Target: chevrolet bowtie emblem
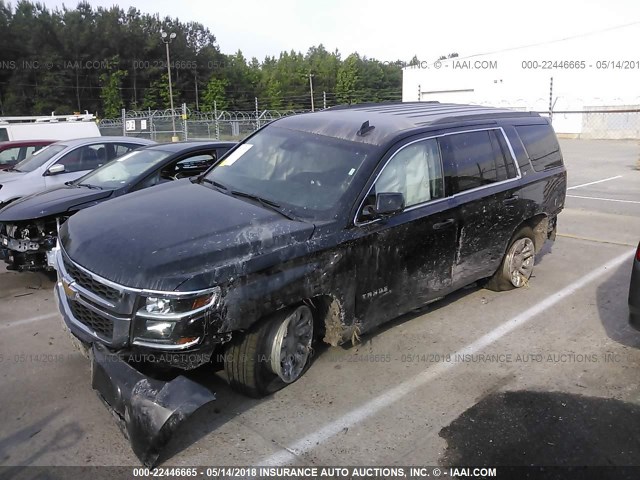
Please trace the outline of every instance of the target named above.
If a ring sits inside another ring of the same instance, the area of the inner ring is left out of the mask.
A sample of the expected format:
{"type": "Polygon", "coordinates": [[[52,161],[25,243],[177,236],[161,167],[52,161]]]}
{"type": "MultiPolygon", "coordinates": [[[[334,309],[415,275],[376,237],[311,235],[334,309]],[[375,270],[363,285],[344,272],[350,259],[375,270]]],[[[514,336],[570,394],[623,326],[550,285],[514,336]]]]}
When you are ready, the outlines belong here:
{"type": "Polygon", "coordinates": [[[69,282],[63,279],[62,282],[62,286],[65,293],[68,298],[74,300],[77,298],[77,292],[71,287],[69,282]]]}

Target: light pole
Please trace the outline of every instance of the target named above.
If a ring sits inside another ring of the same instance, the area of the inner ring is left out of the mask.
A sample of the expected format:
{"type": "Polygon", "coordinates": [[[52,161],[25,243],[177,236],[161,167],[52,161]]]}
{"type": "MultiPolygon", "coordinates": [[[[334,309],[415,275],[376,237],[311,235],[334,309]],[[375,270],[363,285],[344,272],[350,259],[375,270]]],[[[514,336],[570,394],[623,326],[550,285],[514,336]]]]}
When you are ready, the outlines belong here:
{"type": "Polygon", "coordinates": [[[313,112],[315,111],[314,107],[313,88],[313,82],[312,80],[314,76],[315,75],[310,72],[308,75],[309,79],[310,89],[311,107],[311,111],[313,112]]]}
{"type": "Polygon", "coordinates": [[[172,124],[173,131],[172,142],[177,142],[179,139],[176,134],[175,117],[172,89],[172,84],[170,64],[170,58],[169,45],[172,40],[176,38],[176,33],[169,34],[165,31],[161,31],[162,42],[166,45],[167,66],[169,87],[170,103],[171,112],[172,124]]]}

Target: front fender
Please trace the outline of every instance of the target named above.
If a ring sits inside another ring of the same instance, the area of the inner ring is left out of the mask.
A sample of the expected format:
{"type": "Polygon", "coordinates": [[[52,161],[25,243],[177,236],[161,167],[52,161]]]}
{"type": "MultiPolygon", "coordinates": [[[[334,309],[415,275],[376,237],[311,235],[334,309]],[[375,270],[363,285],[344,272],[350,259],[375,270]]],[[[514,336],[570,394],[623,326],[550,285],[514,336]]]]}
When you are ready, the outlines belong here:
{"type": "Polygon", "coordinates": [[[345,318],[353,318],[354,278],[354,262],[349,262],[347,253],[338,249],[332,249],[305,259],[305,263],[295,262],[285,263],[274,266],[265,271],[243,277],[227,285],[224,289],[222,304],[222,322],[220,332],[227,332],[247,329],[260,319],[284,307],[298,303],[304,300],[326,295],[333,298],[337,298],[344,307],[345,318]]]}

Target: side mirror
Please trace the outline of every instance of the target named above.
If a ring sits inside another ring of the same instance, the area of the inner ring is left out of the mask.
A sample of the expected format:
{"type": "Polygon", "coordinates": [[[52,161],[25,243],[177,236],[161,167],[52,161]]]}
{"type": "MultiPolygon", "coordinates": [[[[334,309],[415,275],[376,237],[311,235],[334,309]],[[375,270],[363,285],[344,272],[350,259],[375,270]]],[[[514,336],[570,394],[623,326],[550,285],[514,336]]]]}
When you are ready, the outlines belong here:
{"type": "Polygon", "coordinates": [[[378,193],[376,196],[376,202],[375,209],[377,214],[381,216],[388,216],[402,211],[405,207],[405,199],[403,193],[378,193]]]}
{"type": "Polygon", "coordinates": [[[63,173],[65,170],[65,166],[60,164],[56,164],[51,167],[47,170],[47,174],[49,175],[53,175],[63,173]]]}
{"type": "Polygon", "coordinates": [[[405,201],[403,193],[389,192],[376,194],[376,200],[375,205],[368,205],[363,210],[363,216],[368,217],[387,217],[404,210],[405,206],[405,201]]]}

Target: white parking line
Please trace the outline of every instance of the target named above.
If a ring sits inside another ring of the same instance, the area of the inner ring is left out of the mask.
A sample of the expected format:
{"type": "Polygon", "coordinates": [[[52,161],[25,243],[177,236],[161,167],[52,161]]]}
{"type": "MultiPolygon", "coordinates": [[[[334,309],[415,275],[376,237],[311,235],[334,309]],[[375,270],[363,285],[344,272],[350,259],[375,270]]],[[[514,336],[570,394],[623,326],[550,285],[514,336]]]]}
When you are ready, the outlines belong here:
{"type": "MultiPolygon", "coordinates": [[[[256,465],[281,465],[293,462],[298,456],[307,452],[348,428],[363,421],[439,377],[457,365],[456,363],[440,363],[435,366],[431,367],[351,411],[320,429],[298,440],[283,450],[273,454],[260,460],[256,465]]],[[[509,320],[460,350],[450,355],[454,358],[461,355],[473,354],[487,347],[569,296],[607,272],[631,258],[633,252],[628,251],[585,275],[561,290],[509,320]]]]}
{"type": "Polygon", "coordinates": [[[45,314],[38,316],[25,319],[17,320],[10,321],[8,324],[0,325],[0,330],[32,323],[56,317],[58,313],[53,312],[51,313],[45,314]]]}
{"type": "Polygon", "coordinates": [[[623,203],[640,204],[640,201],[626,200],[617,199],[613,199],[598,197],[585,196],[567,195],[568,198],[576,198],[583,199],[596,200],[603,201],[616,202],[623,203]]]}
{"type": "Polygon", "coordinates": [[[574,186],[566,188],[568,189],[566,190],[570,190],[587,186],[604,182],[620,178],[622,178],[622,174],[617,176],[611,177],[600,180],[587,183],[574,186]]]}

